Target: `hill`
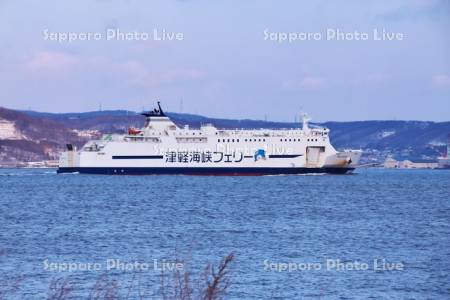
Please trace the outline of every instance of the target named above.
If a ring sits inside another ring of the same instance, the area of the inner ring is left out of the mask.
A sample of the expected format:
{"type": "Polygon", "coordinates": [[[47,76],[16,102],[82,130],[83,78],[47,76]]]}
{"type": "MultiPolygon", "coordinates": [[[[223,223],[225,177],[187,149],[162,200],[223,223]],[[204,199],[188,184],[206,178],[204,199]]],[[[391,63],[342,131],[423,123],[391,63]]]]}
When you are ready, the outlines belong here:
{"type": "Polygon", "coordinates": [[[0,162],[12,164],[28,161],[36,161],[57,159],[65,144],[69,142],[79,145],[85,142],[87,137],[80,137],[77,131],[68,128],[61,123],[53,119],[40,116],[35,116],[18,111],[2,108],[0,106],[0,162]]]}
{"type": "MultiPolygon", "coordinates": [[[[144,121],[144,117],[134,112],[122,110],[75,113],[50,113],[30,111],[17,111],[0,108],[0,143],[1,149],[0,160],[26,160],[56,158],[58,152],[63,148],[65,143],[81,144],[90,138],[94,138],[104,133],[114,133],[125,132],[128,127],[141,127],[144,121]]],[[[445,151],[445,144],[450,131],[450,122],[404,121],[385,121],[324,122],[315,124],[330,128],[332,144],[337,148],[354,148],[363,149],[365,154],[363,162],[382,162],[388,156],[392,156],[398,159],[423,160],[434,160],[445,151]]],[[[298,128],[302,124],[285,122],[269,122],[261,120],[243,120],[211,118],[199,115],[174,113],[167,113],[178,126],[188,125],[195,128],[205,123],[211,123],[220,128],[298,128]]]]}

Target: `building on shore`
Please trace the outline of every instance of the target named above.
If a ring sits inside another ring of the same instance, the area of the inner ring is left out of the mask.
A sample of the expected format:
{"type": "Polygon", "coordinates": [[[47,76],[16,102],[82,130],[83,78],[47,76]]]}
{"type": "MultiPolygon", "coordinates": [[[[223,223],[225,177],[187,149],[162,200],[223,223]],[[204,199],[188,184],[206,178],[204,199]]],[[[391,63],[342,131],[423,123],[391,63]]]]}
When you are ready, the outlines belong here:
{"type": "Polygon", "coordinates": [[[24,162],[12,161],[4,162],[0,162],[0,168],[57,168],[58,166],[58,161],[56,160],[46,160],[44,161],[38,161],[24,162]]]}
{"type": "Polygon", "coordinates": [[[398,161],[391,157],[387,157],[383,165],[385,169],[386,168],[412,169],[450,169],[450,135],[448,135],[447,142],[447,147],[446,152],[441,156],[443,157],[438,157],[437,162],[423,161],[414,161],[408,160],[398,161]]]}
{"type": "Polygon", "coordinates": [[[58,161],[56,160],[48,160],[44,161],[39,161],[31,162],[27,162],[23,165],[27,168],[57,168],[58,166],[58,161]]]}
{"type": "Polygon", "coordinates": [[[450,169],[450,160],[449,156],[445,157],[440,157],[438,160],[438,168],[443,169],[450,169]]]}
{"type": "Polygon", "coordinates": [[[395,159],[388,157],[384,163],[384,167],[387,168],[409,169],[433,169],[438,168],[438,163],[436,162],[423,161],[421,162],[414,162],[410,160],[397,161],[395,159]]]}
{"type": "Polygon", "coordinates": [[[449,134],[447,141],[447,150],[445,154],[441,157],[438,158],[438,168],[443,169],[450,169],[450,136],[449,134]]]}

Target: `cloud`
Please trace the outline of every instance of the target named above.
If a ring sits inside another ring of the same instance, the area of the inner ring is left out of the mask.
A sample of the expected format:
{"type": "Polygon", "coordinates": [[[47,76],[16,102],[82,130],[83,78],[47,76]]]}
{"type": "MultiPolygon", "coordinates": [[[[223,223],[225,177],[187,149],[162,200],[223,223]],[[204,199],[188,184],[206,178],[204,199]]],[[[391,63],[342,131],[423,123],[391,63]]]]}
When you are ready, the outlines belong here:
{"type": "Polygon", "coordinates": [[[439,7],[448,5],[448,0],[413,0],[407,3],[417,9],[427,9],[431,7],[439,7]]]}
{"type": "Polygon", "coordinates": [[[144,64],[137,61],[129,61],[122,64],[118,65],[118,69],[125,71],[129,76],[129,82],[136,85],[143,86],[157,86],[202,80],[205,76],[204,72],[195,68],[181,68],[169,69],[161,71],[152,71],[147,68],[144,64]]]}
{"type": "Polygon", "coordinates": [[[128,61],[126,62],[118,65],[118,68],[121,69],[130,75],[134,76],[136,78],[143,78],[147,76],[148,76],[148,72],[144,65],[141,63],[137,61],[128,61]]]}
{"type": "Polygon", "coordinates": [[[202,79],[204,75],[202,71],[196,69],[190,68],[186,68],[188,69],[178,69],[168,70],[167,72],[163,73],[160,79],[161,79],[166,82],[183,81],[193,81],[202,79]]]}
{"type": "Polygon", "coordinates": [[[64,53],[60,52],[40,52],[30,59],[29,61],[25,62],[25,69],[29,71],[36,72],[52,72],[67,71],[67,69],[73,66],[78,62],[77,58],[69,54],[64,53]]]}
{"type": "Polygon", "coordinates": [[[377,18],[387,21],[391,21],[414,20],[425,18],[431,20],[435,21],[438,19],[448,20],[447,19],[450,13],[450,0],[412,0],[406,2],[395,9],[378,15],[377,18]]]}
{"type": "Polygon", "coordinates": [[[440,74],[432,77],[432,82],[433,86],[440,88],[449,88],[450,86],[450,76],[442,74],[440,74]]]}
{"type": "Polygon", "coordinates": [[[324,78],[307,76],[299,79],[294,79],[286,81],[283,84],[283,88],[290,90],[305,89],[321,89],[326,87],[326,81],[324,78]]]}
{"type": "Polygon", "coordinates": [[[67,79],[70,76],[74,81],[83,78],[87,78],[82,74],[89,74],[90,77],[109,78],[112,80],[119,80],[135,86],[144,87],[153,87],[202,80],[205,76],[204,72],[198,69],[189,67],[183,68],[167,68],[162,70],[151,69],[143,62],[136,60],[131,60],[123,62],[113,61],[107,58],[99,56],[76,56],[62,52],[55,52],[46,51],[38,53],[23,63],[23,69],[26,74],[34,76],[45,74],[54,77],[67,79]]]}
{"type": "Polygon", "coordinates": [[[384,84],[390,80],[390,76],[385,74],[379,73],[375,73],[373,74],[368,74],[360,76],[351,81],[350,83],[356,86],[379,86],[383,84],[384,84]]]}
{"type": "Polygon", "coordinates": [[[391,76],[381,73],[369,73],[367,74],[363,74],[352,77],[347,77],[343,76],[339,77],[329,78],[313,76],[306,76],[301,78],[288,80],[282,84],[283,88],[287,90],[317,90],[326,89],[332,87],[360,87],[364,88],[369,87],[376,87],[384,85],[390,81],[391,76]]]}

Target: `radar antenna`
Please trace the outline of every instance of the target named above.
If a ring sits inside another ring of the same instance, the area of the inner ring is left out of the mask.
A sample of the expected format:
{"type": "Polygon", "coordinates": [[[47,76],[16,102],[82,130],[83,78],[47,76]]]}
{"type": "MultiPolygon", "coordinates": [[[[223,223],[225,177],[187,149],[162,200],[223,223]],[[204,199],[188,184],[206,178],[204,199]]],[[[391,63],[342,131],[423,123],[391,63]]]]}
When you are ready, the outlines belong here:
{"type": "Polygon", "coordinates": [[[157,103],[158,107],[159,108],[156,108],[152,111],[142,112],[141,115],[143,115],[147,117],[158,116],[164,117],[166,116],[163,111],[161,107],[159,100],[157,103]]]}

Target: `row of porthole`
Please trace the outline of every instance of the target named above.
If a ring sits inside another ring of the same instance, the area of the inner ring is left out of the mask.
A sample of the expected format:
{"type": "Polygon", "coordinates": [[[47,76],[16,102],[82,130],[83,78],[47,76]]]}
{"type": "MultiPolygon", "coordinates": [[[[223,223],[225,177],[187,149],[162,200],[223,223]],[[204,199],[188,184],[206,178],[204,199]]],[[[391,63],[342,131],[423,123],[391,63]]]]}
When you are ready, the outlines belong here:
{"type": "MultiPolygon", "coordinates": [[[[219,144],[221,142],[238,142],[241,140],[237,139],[218,139],[219,144]]],[[[256,142],[264,142],[267,140],[263,139],[244,139],[244,142],[253,142],[251,141],[256,142]]]]}
{"type": "MultiPolygon", "coordinates": [[[[302,141],[299,139],[284,139],[285,142],[289,142],[287,141],[292,142],[292,141],[294,142],[298,141],[298,142],[302,141]]],[[[318,141],[318,139],[307,139],[307,142],[318,141]]],[[[280,139],[281,142],[283,142],[283,139],[280,139]]]]}
{"type": "MultiPolygon", "coordinates": [[[[183,133],[179,133],[180,136],[184,134],[183,133]]],[[[202,135],[202,133],[200,132],[197,134],[202,135]]],[[[252,140],[252,139],[251,139],[247,140],[251,142],[252,140]]],[[[187,136],[189,136],[188,132],[186,135],[187,136]]],[[[195,135],[195,131],[194,133],[191,134],[194,135],[195,135]]],[[[280,139],[280,141],[283,141],[283,139],[280,139]]],[[[311,139],[311,141],[314,141],[314,139],[311,139]]],[[[256,139],[253,139],[254,142],[255,140],[256,142],[256,139]]],[[[218,134],[216,131],[216,135],[218,134]]],[[[161,135],[161,133],[158,134],[161,135]]],[[[287,141],[287,139],[284,140],[287,141]]],[[[291,139],[288,140],[291,141],[291,139]]],[[[296,139],[293,140],[296,141],[296,139]]],[[[300,141],[300,139],[297,140],[300,141]]],[[[246,139],[245,141],[247,141],[246,139]]],[[[310,141],[309,139],[308,141],[310,141]]],[[[317,139],[316,140],[317,142],[317,139]]]]}
{"type": "MultiPolygon", "coordinates": [[[[194,136],[197,134],[193,133],[191,135],[188,133],[187,133],[184,135],[188,137],[190,136],[194,136]]],[[[178,136],[183,136],[183,133],[179,133],[178,136]]],[[[160,137],[162,134],[160,131],[159,133],[160,137]]],[[[200,135],[202,135],[201,131],[199,134],[200,135]]]]}
{"type": "MultiPolygon", "coordinates": [[[[237,139],[218,139],[218,142],[238,142],[241,140],[237,139]]],[[[264,142],[267,141],[264,139],[244,139],[244,142],[262,142],[260,141],[264,142]]],[[[298,139],[284,139],[285,142],[299,142],[302,140],[298,139]]],[[[308,142],[316,141],[317,143],[318,139],[307,139],[308,142]]],[[[281,142],[283,142],[283,139],[280,139],[281,142]]]]}
{"type": "MultiPolygon", "coordinates": [[[[298,139],[284,139],[285,142],[289,141],[290,142],[299,142],[302,140],[298,139]]],[[[308,142],[315,141],[316,141],[317,143],[318,139],[307,139],[308,142]]],[[[246,142],[249,141],[250,141],[251,143],[252,139],[246,140],[248,139],[243,140],[246,142]]],[[[254,143],[255,141],[256,143],[257,139],[253,139],[254,143]]],[[[235,142],[235,140],[233,139],[231,139],[232,142],[235,142]]],[[[221,141],[225,142],[226,140],[224,139],[221,141]]],[[[230,138],[229,140],[228,138],[227,142],[230,142],[230,138]]],[[[261,139],[258,139],[258,141],[261,142],[261,139]]],[[[263,142],[265,142],[265,139],[262,139],[263,142]]],[[[280,139],[281,142],[283,142],[283,139],[280,139]]],[[[218,141],[219,142],[221,142],[220,138],[218,141]]],[[[239,139],[237,139],[237,142],[239,142],[239,139]]]]}
{"type": "MultiPolygon", "coordinates": [[[[196,134],[194,131],[191,135],[192,135],[193,136],[197,135],[196,134]]],[[[178,133],[179,136],[183,136],[183,133],[178,133]]],[[[190,136],[190,135],[188,132],[187,134],[186,132],[185,136],[190,136]]],[[[200,133],[199,131],[198,135],[202,135],[201,131],[200,133]]],[[[157,134],[162,135],[162,133],[160,132],[157,134]]]]}

